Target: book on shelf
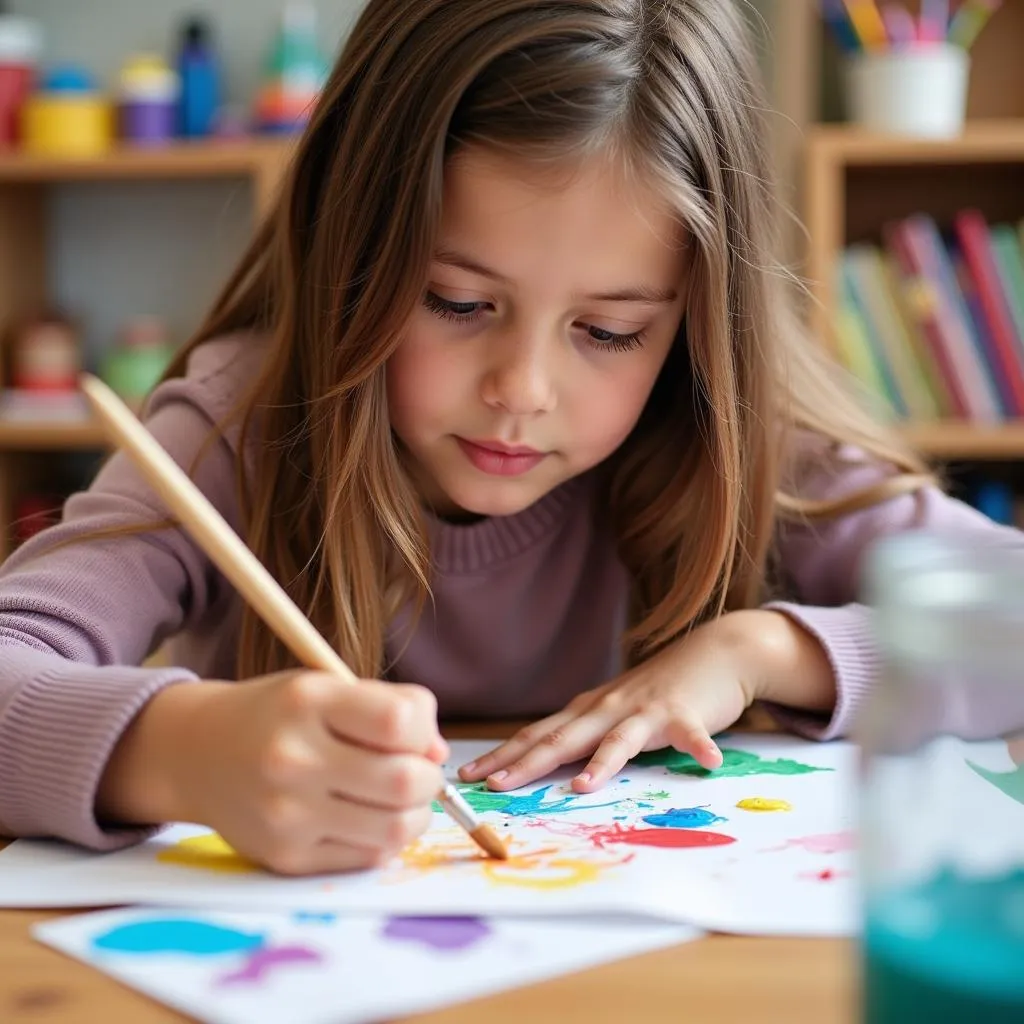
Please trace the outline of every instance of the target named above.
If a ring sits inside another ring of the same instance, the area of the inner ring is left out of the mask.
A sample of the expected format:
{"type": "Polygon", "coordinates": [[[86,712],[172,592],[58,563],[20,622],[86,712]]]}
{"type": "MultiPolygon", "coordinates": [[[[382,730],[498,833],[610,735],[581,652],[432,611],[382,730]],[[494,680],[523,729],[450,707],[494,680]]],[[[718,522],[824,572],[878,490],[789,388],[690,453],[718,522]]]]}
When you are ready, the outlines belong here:
{"type": "Polygon", "coordinates": [[[1024,224],[988,224],[978,211],[965,208],[944,231],[932,218],[921,213],[886,225],[881,244],[857,243],[845,248],[839,260],[835,325],[839,358],[896,419],[924,422],[952,419],[991,424],[1024,418],[1024,224]]]}

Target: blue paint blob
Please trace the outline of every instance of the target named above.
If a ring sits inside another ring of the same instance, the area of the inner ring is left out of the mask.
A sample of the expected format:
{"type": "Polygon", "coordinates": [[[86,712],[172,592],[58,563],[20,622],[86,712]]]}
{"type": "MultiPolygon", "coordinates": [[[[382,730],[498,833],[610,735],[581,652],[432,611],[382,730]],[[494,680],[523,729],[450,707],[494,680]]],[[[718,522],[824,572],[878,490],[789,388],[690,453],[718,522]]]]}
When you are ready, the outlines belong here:
{"type": "Polygon", "coordinates": [[[631,780],[627,778],[623,778],[618,781],[622,784],[626,784],[630,782],[631,780]]]}
{"type": "Polygon", "coordinates": [[[654,805],[650,803],[646,802],[638,801],[636,807],[643,809],[649,809],[654,807],[654,805]]]}
{"type": "Polygon", "coordinates": [[[662,813],[644,816],[642,820],[646,823],[659,827],[676,828],[697,828],[728,820],[701,807],[671,809],[662,813]]]}
{"type": "Polygon", "coordinates": [[[183,918],[142,921],[120,926],[94,937],[91,942],[94,949],[107,952],[140,955],[179,953],[197,957],[215,956],[256,950],[265,944],[265,936],[258,933],[249,933],[216,925],[205,921],[183,918]]]}

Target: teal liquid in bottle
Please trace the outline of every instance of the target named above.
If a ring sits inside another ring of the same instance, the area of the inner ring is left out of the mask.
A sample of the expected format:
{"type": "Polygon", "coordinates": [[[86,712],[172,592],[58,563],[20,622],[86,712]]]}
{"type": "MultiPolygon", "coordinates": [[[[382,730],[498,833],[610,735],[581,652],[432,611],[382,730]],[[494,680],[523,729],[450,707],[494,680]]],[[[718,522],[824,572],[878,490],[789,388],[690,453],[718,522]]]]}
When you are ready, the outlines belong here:
{"type": "Polygon", "coordinates": [[[1024,1024],[1024,871],[994,878],[968,879],[947,871],[920,888],[876,893],[869,898],[864,943],[865,997],[864,1022],[874,1024],[1024,1024]]]}

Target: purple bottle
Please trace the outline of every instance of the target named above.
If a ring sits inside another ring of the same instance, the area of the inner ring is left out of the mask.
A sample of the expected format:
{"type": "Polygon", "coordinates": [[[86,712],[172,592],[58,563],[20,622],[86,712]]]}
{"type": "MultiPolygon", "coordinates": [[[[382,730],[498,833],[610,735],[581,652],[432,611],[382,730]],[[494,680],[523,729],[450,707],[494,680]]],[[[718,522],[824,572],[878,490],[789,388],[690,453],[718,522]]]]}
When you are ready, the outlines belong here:
{"type": "Polygon", "coordinates": [[[178,75],[158,56],[146,54],[131,58],[122,69],[120,77],[119,106],[120,135],[125,141],[138,145],[160,145],[171,141],[176,136],[178,103],[180,88],[178,75]]]}

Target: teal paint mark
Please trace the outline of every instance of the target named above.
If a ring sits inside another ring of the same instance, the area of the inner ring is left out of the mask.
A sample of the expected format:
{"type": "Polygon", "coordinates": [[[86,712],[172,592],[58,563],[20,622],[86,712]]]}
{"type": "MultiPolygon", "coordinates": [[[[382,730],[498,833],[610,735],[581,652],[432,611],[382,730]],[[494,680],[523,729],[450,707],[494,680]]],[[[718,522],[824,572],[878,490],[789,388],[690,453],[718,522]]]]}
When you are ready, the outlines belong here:
{"type": "Polygon", "coordinates": [[[967,760],[968,766],[979,776],[999,789],[1012,800],[1024,805],[1024,763],[1012,771],[1003,773],[991,771],[967,760]]]}
{"type": "Polygon", "coordinates": [[[638,765],[664,767],[672,774],[705,778],[743,777],[757,775],[773,775],[792,776],[824,771],[833,771],[833,768],[822,768],[783,758],[765,759],[757,754],[730,748],[722,748],[723,765],[714,771],[703,768],[691,756],[669,748],[640,754],[630,762],[638,765]]]}
{"type": "Polygon", "coordinates": [[[621,821],[628,820],[628,816],[624,815],[617,815],[613,816],[613,820],[617,821],[621,821]]]}
{"type": "Polygon", "coordinates": [[[659,790],[657,791],[649,791],[642,794],[642,797],[647,800],[659,800],[668,799],[670,796],[669,791],[659,790]]]}
{"type": "Polygon", "coordinates": [[[694,807],[692,808],[671,809],[663,813],[644,816],[642,820],[646,823],[660,827],[679,828],[697,828],[727,820],[702,807],[694,807]]]}
{"type": "Polygon", "coordinates": [[[619,780],[620,784],[628,784],[631,780],[627,778],[622,778],[619,780]]]}
{"type": "Polygon", "coordinates": [[[330,912],[297,911],[293,916],[295,923],[306,923],[324,925],[332,924],[339,918],[337,914],[330,912]]]}
{"type": "Polygon", "coordinates": [[[216,925],[205,921],[185,918],[168,918],[137,922],[119,926],[93,938],[90,943],[95,950],[134,955],[148,955],[178,953],[196,957],[203,957],[254,951],[264,946],[265,936],[259,933],[249,933],[216,925]]]}
{"type": "Polygon", "coordinates": [[[644,809],[648,809],[653,808],[653,804],[646,802],[638,801],[636,805],[639,808],[644,809]]]}
{"type": "Polygon", "coordinates": [[[488,789],[486,783],[457,785],[458,789],[476,813],[494,811],[513,817],[546,815],[566,812],[616,806],[627,801],[622,799],[606,803],[577,805],[582,796],[570,796],[544,804],[544,798],[553,787],[551,784],[526,795],[511,792],[496,792],[488,789]]]}

